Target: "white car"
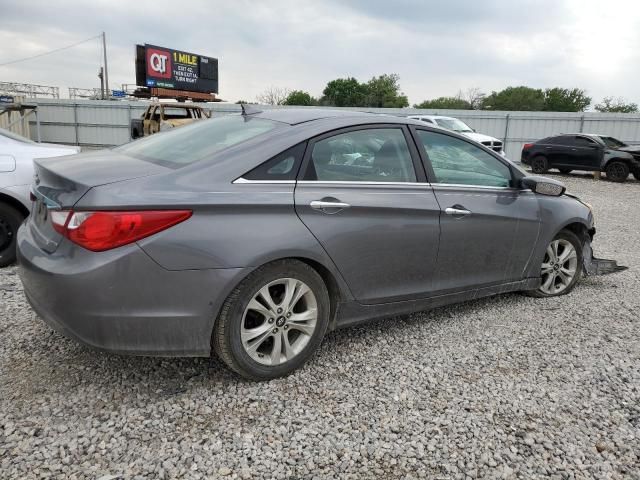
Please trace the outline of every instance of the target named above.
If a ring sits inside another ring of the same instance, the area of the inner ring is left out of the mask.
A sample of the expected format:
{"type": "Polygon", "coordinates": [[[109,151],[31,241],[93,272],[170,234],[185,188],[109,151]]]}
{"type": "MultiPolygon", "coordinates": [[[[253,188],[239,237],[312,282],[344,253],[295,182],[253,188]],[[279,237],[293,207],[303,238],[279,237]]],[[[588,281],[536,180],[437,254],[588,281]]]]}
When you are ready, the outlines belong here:
{"type": "Polygon", "coordinates": [[[15,236],[18,228],[24,219],[28,216],[31,204],[29,190],[34,175],[33,158],[54,157],[79,153],[80,147],[38,143],[4,129],[0,129],[0,267],[11,264],[15,259],[15,236]]]}
{"type": "Polygon", "coordinates": [[[409,116],[408,118],[422,121],[430,125],[446,129],[463,135],[499,153],[504,156],[505,154],[502,141],[496,138],[476,132],[470,127],[459,119],[445,116],[429,115],[417,115],[415,116],[409,116]]]}

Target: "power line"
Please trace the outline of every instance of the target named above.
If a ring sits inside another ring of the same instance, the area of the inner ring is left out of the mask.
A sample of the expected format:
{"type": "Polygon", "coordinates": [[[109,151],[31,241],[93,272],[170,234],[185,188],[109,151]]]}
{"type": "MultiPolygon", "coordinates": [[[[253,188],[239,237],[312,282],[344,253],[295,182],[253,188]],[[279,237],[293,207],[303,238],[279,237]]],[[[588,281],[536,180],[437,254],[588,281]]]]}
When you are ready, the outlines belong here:
{"type": "Polygon", "coordinates": [[[98,38],[102,36],[102,34],[100,34],[67,46],[56,49],[35,55],[28,57],[23,58],[14,60],[8,62],[0,63],[0,67],[29,60],[44,56],[61,51],[71,48],[94,39],[98,38]]]}

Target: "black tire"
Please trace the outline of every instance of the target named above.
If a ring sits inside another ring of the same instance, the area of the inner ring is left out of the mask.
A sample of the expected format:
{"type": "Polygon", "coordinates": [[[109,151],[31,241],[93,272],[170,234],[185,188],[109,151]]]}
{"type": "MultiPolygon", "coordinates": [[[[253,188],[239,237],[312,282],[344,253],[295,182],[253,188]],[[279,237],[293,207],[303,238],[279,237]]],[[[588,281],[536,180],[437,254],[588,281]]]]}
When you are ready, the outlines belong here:
{"type": "Polygon", "coordinates": [[[636,169],[632,171],[632,173],[635,178],[635,179],[640,181],[640,169],[636,169]]]}
{"type": "Polygon", "coordinates": [[[552,293],[554,294],[547,293],[541,290],[542,286],[536,289],[524,292],[526,295],[534,297],[543,298],[565,295],[572,291],[582,276],[583,272],[583,252],[582,243],[578,237],[572,232],[568,230],[561,230],[552,241],[553,242],[557,240],[567,240],[572,244],[576,252],[577,260],[577,265],[575,275],[567,287],[559,293],[552,293]]]}
{"type": "Polygon", "coordinates": [[[547,172],[549,168],[547,158],[541,155],[539,155],[534,157],[531,161],[531,169],[533,173],[538,174],[542,174],[547,172]]]}
{"type": "Polygon", "coordinates": [[[572,169],[568,168],[560,168],[558,169],[561,173],[566,174],[568,174],[572,172],[572,169]]]}
{"type": "Polygon", "coordinates": [[[330,301],[327,288],[323,280],[315,270],[305,263],[295,260],[279,260],[263,266],[254,271],[237,286],[226,299],[214,326],[212,338],[213,349],[221,360],[233,371],[250,380],[267,380],[288,375],[306,362],[320,344],[328,327],[330,314],[330,301]],[[245,309],[256,293],[268,283],[281,278],[293,278],[304,282],[312,291],[317,303],[317,317],[316,326],[306,346],[294,357],[278,365],[264,365],[257,362],[246,352],[241,340],[241,331],[245,309]]]}
{"type": "Polygon", "coordinates": [[[16,258],[16,237],[18,229],[24,218],[23,214],[13,207],[4,203],[0,203],[0,267],[5,267],[15,262],[16,258]]]}
{"type": "Polygon", "coordinates": [[[605,171],[607,179],[611,181],[620,183],[626,181],[629,174],[629,167],[625,162],[613,160],[607,164],[605,171]]]}

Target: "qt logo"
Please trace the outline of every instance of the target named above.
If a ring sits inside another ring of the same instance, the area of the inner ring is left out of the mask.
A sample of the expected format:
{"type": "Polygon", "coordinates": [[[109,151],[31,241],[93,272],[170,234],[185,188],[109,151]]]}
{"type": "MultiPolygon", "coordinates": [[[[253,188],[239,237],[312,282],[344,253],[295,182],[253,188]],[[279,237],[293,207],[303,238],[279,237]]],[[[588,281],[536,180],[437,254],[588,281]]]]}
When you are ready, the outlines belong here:
{"type": "Polygon", "coordinates": [[[152,48],[147,48],[146,53],[147,75],[156,78],[172,78],[172,66],[170,53],[166,51],[152,48]]]}

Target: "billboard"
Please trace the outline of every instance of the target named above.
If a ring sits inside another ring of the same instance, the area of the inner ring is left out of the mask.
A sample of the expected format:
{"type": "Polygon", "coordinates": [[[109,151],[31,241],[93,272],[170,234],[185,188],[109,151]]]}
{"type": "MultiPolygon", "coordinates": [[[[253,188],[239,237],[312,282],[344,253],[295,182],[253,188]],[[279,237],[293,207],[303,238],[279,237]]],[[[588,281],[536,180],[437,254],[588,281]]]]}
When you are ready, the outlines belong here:
{"type": "Polygon", "coordinates": [[[205,93],[218,93],[218,59],[181,51],[145,44],[136,46],[136,84],[139,86],[154,87],[205,93]]]}

